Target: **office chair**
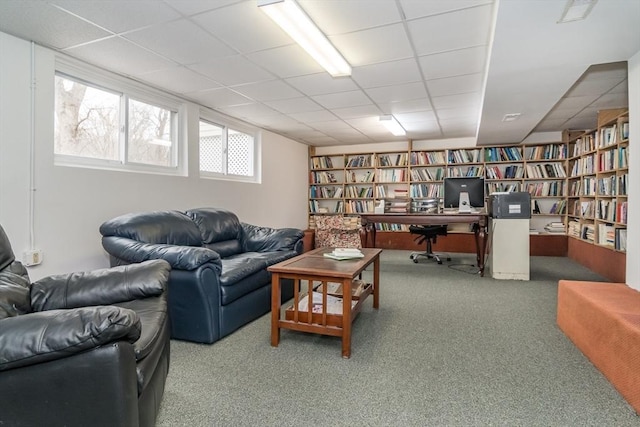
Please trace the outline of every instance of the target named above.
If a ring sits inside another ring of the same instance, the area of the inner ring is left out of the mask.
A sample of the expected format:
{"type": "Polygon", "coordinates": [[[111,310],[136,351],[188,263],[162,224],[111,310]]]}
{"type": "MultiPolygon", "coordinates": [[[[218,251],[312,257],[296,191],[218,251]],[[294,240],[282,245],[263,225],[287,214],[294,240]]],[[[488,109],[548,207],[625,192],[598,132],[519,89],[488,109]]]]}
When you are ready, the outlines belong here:
{"type": "MultiPolygon", "coordinates": [[[[437,236],[447,236],[447,225],[428,225],[418,226],[412,225],[408,228],[411,234],[416,234],[417,236],[414,240],[418,243],[426,242],[426,248],[425,252],[414,252],[410,255],[410,259],[416,264],[418,261],[418,257],[423,256],[429,259],[434,259],[438,264],[442,264],[441,256],[432,252],[432,244],[437,242],[437,236]]],[[[447,256],[446,260],[451,262],[451,257],[447,256]]]]}

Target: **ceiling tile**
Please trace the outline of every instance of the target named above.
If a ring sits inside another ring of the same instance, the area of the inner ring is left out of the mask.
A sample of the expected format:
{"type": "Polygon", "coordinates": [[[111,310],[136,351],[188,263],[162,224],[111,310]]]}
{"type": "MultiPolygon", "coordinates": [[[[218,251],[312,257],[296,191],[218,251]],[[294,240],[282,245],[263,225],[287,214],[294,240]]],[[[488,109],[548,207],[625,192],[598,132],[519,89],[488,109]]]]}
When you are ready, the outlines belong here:
{"type": "Polygon", "coordinates": [[[49,1],[75,14],[108,30],[119,33],[180,18],[180,14],[164,3],[153,0],[112,0],[108,1],[92,0],[54,0],[49,1]]]}
{"type": "Polygon", "coordinates": [[[240,52],[249,53],[281,46],[293,43],[292,39],[269,18],[264,12],[260,11],[256,1],[244,1],[236,4],[192,17],[202,28],[221,39],[240,52]]]}
{"type": "Polygon", "coordinates": [[[433,111],[419,111],[418,112],[402,113],[398,113],[394,114],[395,118],[404,125],[405,124],[417,122],[437,121],[437,120],[433,111]]]}
{"type": "Polygon", "coordinates": [[[278,111],[285,114],[309,112],[323,110],[323,107],[307,97],[297,97],[299,98],[294,98],[270,101],[265,101],[265,104],[278,111]]]}
{"type": "Polygon", "coordinates": [[[334,78],[325,72],[297,77],[289,78],[285,79],[287,83],[292,85],[303,93],[310,96],[350,91],[358,89],[358,88],[351,78],[345,77],[334,78]]]}
{"type": "Polygon", "coordinates": [[[453,95],[472,92],[482,92],[483,75],[479,73],[460,76],[430,80],[427,81],[427,87],[430,94],[434,97],[453,95]]]}
{"type": "Polygon", "coordinates": [[[326,108],[339,108],[356,106],[367,105],[371,103],[365,94],[361,91],[357,90],[358,91],[351,91],[321,95],[311,96],[314,100],[326,108]]]}
{"type": "Polygon", "coordinates": [[[108,70],[117,70],[124,75],[137,76],[153,71],[176,67],[175,63],[168,60],[119,37],[112,37],[100,41],[68,49],[66,52],[73,56],[77,57],[91,63],[102,67],[108,70]]]}
{"type": "Polygon", "coordinates": [[[452,108],[472,106],[479,106],[480,104],[481,97],[479,93],[466,93],[462,94],[434,97],[432,99],[433,105],[435,109],[448,108],[452,108]]]}
{"type": "Polygon", "coordinates": [[[281,114],[263,104],[255,103],[250,104],[247,104],[225,107],[221,110],[233,117],[237,117],[245,119],[249,119],[253,118],[258,120],[262,117],[277,116],[281,114]]]}
{"type": "Polygon", "coordinates": [[[352,79],[362,88],[367,88],[385,86],[393,84],[414,82],[423,80],[419,69],[414,58],[390,62],[362,66],[353,68],[352,79]]]}
{"type": "Polygon", "coordinates": [[[411,112],[432,110],[432,106],[427,98],[417,99],[413,100],[390,103],[378,103],[378,105],[386,115],[387,114],[406,113],[411,112]]]}
{"type": "Polygon", "coordinates": [[[604,93],[616,87],[623,79],[615,78],[617,79],[608,79],[602,78],[600,79],[589,79],[582,81],[578,84],[573,87],[569,93],[570,96],[592,95],[596,95],[604,93]]]}
{"type": "Polygon", "coordinates": [[[257,52],[247,55],[247,58],[281,78],[291,77],[322,72],[325,70],[297,44],[289,45],[257,52]]]}
{"type": "Polygon", "coordinates": [[[372,104],[366,105],[341,108],[335,108],[331,110],[335,115],[344,120],[349,119],[372,116],[378,116],[382,113],[379,108],[372,104]]]}
{"type": "Polygon", "coordinates": [[[169,5],[184,15],[188,16],[203,12],[220,8],[238,2],[238,0],[216,0],[214,3],[210,0],[163,0],[169,5]]]}
{"type": "Polygon", "coordinates": [[[234,55],[234,51],[188,20],[183,19],[159,26],[154,26],[128,33],[124,37],[135,42],[160,54],[171,58],[179,63],[187,65],[193,63],[200,62],[204,56],[208,57],[229,56],[234,55]],[[189,48],[185,49],[186,44],[189,48]]]}
{"type": "Polygon", "coordinates": [[[340,35],[331,36],[330,40],[350,64],[353,67],[355,67],[394,60],[409,58],[414,56],[409,40],[402,24],[394,24],[387,26],[340,35]]]}
{"type": "Polygon", "coordinates": [[[248,97],[258,101],[270,101],[282,99],[293,98],[303,95],[295,89],[280,80],[273,80],[256,83],[234,86],[233,89],[238,92],[248,97]]]}
{"type": "Polygon", "coordinates": [[[418,57],[418,61],[421,67],[425,77],[428,80],[452,76],[484,72],[486,65],[488,48],[485,46],[478,46],[474,47],[468,48],[418,57]]]}
{"type": "Polygon", "coordinates": [[[213,108],[219,108],[252,103],[252,100],[234,91],[227,88],[220,88],[218,89],[206,90],[186,94],[189,98],[194,99],[204,104],[213,108]]]}
{"type": "Polygon", "coordinates": [[[457,11],[431,17],[423,18],[408,22],[408,27],[418,56],[488,44],[491,35],[492,9],[491,4],[479,7],[457,11]],[[446,33],[446,37],[441,36],[446,33]]]}
{"type": "Polygon", "coordinates": [[[330,112],[326,110],[317,110],[319,111],[301,112],[288,114],[293,118],[297,120],[308,124],[318,122],[324,122],[332,120],[336,120],[336,117],[330,112]]]}
{"type": "Polygon", "coordinates": [[[393,1],[374,1],[368,0],[366,3],[366,13],[363,13],[363,0],[342,0],[338,1],[298,0],[299,4],[320,29],[327,35],[342,34],[399,22],[401,21],[401,16],[397,7],[393,1]]]}
{"type": "Polygon", "coordinates": [[[400,84],[397,85],[366,89],[365,92],[377,103],[389,103],[413,100],[421,98],[424,99],[427,95],[423,82],[418,82],[414,83],[400,84]]]}
{"type": "Polygon", "coordinates": [[[215,58],[204,62],[191,65],[190,68],[214,79],[224,85],[230,86],[239,84],[263,81],[272,80],[274,76],[257,66],[240,55],[220,58],[215,58]]]}
{"type": "Polygon", "coordinates": [[[405,15],[408,20],[427,16],[436,15],[456,10],[487,4],[491,4],[493,0],[466,0],[444,1],[405,0],[400,0],[400,4],[405,15]]]}
{"type": "Polygon", "coordinates": [[[140,79],[151,84],[161,88],[165,88],[175,93],[182,94],[220,87],[216,82],[182,66],[154,71],[140,75],[140,79]]]}
{"type": "Polygon", "coordinates": [[[36,1],[27,2],[23,0],[1,0],[0,27],[2,31],[27,40],[37,40],[44,46],[58,49],[62,49],[105,37],[110,36],[109,32],[50,5],[44,2],[36,1]]]}

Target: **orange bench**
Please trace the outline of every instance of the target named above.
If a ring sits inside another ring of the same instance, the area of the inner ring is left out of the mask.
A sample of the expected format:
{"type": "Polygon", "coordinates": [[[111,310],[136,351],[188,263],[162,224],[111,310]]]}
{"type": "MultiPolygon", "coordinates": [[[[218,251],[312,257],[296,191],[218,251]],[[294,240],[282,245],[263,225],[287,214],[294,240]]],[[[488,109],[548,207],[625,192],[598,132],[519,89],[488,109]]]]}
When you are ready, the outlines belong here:
{"type": "Polygon", "coordinates": [[[612,283],[560,280],[558,288],[557,315],[557,325],[585,355],[603,374],[638,413],[640,413],[640,293],[623,283],[612,283]]]}

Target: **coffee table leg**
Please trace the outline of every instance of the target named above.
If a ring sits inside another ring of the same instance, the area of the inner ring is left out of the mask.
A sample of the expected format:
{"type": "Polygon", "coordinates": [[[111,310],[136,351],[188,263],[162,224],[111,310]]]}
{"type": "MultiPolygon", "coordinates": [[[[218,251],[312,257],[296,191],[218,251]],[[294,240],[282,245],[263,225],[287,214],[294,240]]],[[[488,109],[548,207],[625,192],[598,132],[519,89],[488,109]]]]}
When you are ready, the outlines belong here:
{"type": "Polygon", "coordinates": [[[352,302],[351,293],[351,279],[344,279],[342,283],[343,295],[343,305],[342,328],[342,358],[350,358],[351,352],[351,300],[352,302]]]}
{"type": "Polygon", "coordinates": [[[280,314],[280,273],[273,273],[272,276],[271,303],[271,346],[277,347],[279,343],[280,337],[280,330],[279,326],[280,314]]]}
{"type": "Polygon", "coordinates": [[[379,309],[380,275],[379,273],[380,269],[380,259],[379,255],[374,259],[373,284],[374,285],[373,292],[373,309],[379,309]]]}

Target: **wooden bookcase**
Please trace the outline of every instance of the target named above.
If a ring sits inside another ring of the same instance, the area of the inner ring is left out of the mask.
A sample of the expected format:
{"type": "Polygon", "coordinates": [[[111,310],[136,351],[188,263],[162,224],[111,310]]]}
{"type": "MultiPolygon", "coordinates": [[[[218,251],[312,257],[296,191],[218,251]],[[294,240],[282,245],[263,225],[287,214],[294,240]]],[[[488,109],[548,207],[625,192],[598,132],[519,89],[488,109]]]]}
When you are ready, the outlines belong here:
{"type": "Polygon", "coordinates": [[[568,235],[572,238],[619,252],[626,252],[627,197],[628,175],[628,161],[629,139],[628,135],[629,117],[627,109],[603,110],[598,115],[598,125],[596,129],[589,130],[569,138],[568,145],[570,154],[568,166],[569,170],[568,186],[569,194],[567,199],[568,209],[568,235]]]}
{"type": "MultiPolygon", "coordinates": [[[[390,151],[316,155],[312,146],[310,153],[309,215],[340,213],[344,214],[373,213],[376,205],[384,201],[386,211],[410,210],[409,202],[443,197],[443,181],[445,177],[470,176],[481,176],[485,178],[487,194],[498,191],[528,191],[532,196],[532,227],[539,233],[545,233],[544,226],[551,222],[561,223],[564,228],[567,223],[567,142],[538,144],[427,150],[412,150],[410,141],[406,151],[390,151]]],[[[380,231],[407,231],[407,225],[378,224],[380,231]]]]}

